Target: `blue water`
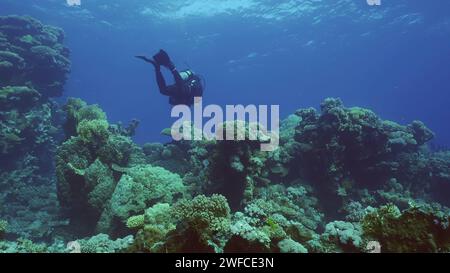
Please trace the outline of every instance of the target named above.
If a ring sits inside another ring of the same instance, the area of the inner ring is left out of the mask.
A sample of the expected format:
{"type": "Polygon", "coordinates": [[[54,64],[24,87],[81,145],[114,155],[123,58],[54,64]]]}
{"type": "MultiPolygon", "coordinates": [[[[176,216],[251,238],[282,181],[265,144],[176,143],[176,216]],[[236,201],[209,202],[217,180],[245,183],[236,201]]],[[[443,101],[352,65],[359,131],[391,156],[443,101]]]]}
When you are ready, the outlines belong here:
{"type": "Polygon", "coordinates": [[[383,118],[405,124],[416,119],[424,121],[437,135],[435,142],[440,145],[450,146],[450,40],[450,0],[382,0],[381,6],[368,6],[365,0],[207,0],[172,1],[158,0],[81,0],[81,7],[69,7],[64,0],[0,0],[0,14],[32,15],[45,23],[62,27],[66,33],[66,44],[71,50],[72,69],[62,101],[69,96],[78,97],[101,106],[113,122],[121,121],[125,123],[134,118],[142,121],[134,140],[140,143],[166,140],[159,132],[173,123],[167,98],[159,94],[151,66],[132,57],[137,54],[153,55],[160,47],[166,49],[179,68],[189,67],[204,76],[207,86],[204,96],[204,103],[225,104],[279,104],[282,116],[287,116],[299,108],[318,106],[325,97],[340,97],[348,107],[356,105],[371,108],[383,118]]]}

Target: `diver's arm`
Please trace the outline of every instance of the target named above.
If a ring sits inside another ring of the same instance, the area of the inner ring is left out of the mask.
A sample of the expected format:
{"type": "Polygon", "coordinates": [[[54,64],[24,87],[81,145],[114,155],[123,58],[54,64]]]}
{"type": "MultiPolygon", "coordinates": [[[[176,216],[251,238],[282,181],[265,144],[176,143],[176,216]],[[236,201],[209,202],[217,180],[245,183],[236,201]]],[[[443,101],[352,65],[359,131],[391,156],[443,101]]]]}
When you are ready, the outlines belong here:
{"type": "Polygon", "coordinates": [[[179,88],[182,88],[183,86],[183,82],[184,82],[176,68],[173,64],[169,68],[174,78],[176,86],[179,88]]]}
{"type": "Polygon", "coordinates": [[[154,66],[157,84],[161,94],[165,95],[170,96],[170,93],[165,80],[162,73],[160,68],[161,68],[155,61],[151,59],[146,57],[146,56],[139,55],[134,57],[143,60],[148,63],[150,63],[154,66]]]}
{"type": "Polygon", "coordinates": [[[155,66],[155,71],[157,83],[161,94],[168,96],[170,96],[170,93],[163,75],[161,71],[159,66],[155,66]]]}

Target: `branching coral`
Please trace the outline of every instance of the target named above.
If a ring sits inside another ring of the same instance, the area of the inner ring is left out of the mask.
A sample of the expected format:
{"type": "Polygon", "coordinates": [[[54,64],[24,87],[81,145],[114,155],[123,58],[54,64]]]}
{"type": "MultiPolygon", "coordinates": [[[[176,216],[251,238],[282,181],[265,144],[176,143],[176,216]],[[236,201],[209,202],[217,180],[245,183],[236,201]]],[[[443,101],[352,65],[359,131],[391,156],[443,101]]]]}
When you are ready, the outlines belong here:
{"type": "Polygon", "coordinates": [[[284,239],[278,243],[278,247],[280,248],[280,252],[283,253],[308,253],[308,250],[301,244],[291,239],[284,239]]]}
{"type": "Polygon", "coordinates": [[[0,253],[43,253],[47,252],[47,247],[45,244],[39,243],[35,243],[28,239],[23,238],[19,238],[14,242],[0,241],[0,253]]]}
{"type": "Polygon", "coordinates": [[[322,234],[323,239],[330,242],[334,242],[343,247],[348,251],[356,250],[362,247],[362,241],[363,243],[361,227],[357,224],[353,224],[349,222],[338,221],[334,221],[326,225],[324,234],[322,234]]]}
{"type": "Polygon", "coordinates": [[[230,235],[230,209],[226,199],[220,195],[213,195],[209,197],[203,195],[199,195],[192,199],[185,199],[178,202],[171,206],[166,203],[159,203],[146,210],[145,214],[129,218],[129,222],[136,222],[141,224],[141,220],[144,216],[144,225],[138,225],[142,228],[137,233],[134,247],[138,250],[152,252],[197,252],[212,251],[221,252],[228,236],[230,235]]]}
{"type": "Polygon", "coordinates": [[[226,235],[229,233],[230,223],[230,209],[226,198],[221,195],[215,194],[209,197],[202,195],[197,196],[191,200],[182,200],[174,206],[174,213],[175,217],[188,224],[192,228],[199,232],[203,237],[211,239],[213,235],[217,236],[226,235]]]}
{"type": "Polygon", "coordinates": [[[252,251],[269,251],[273,252],[280,251],[279,242],[285,240],[293,240],[300,244],[305,243],[312,238],[321,221],[322,215],[314,208],[316,201],[310,197],[306,189],[300,186],[285,188],[280,185],[276,186],[274,185],[259,193],[259,197],[251,202],[245,207],[244,212],[236,212],[233,217],[233,222],[231,228],[232,234],[235,236],[227,243],[226,250],[231,252],[252,251]]]}
{"type": "Polygon", "coordinates": [[[80,246],[81,253],[115,253],[126,252],[133,242],[133,236],[128,236],[124,238],[120,238],[115,240],[110,239],[110,237],[106,234],[99,234],[92,237],[77,241],[80,246]]]}
{"type": "Polygon", "coordinates": [[[127,223],[131,221],[135,222],[135,226],[140,229],[136,235],[136,238],[133,247],[136,251],[155,252],[166,252],[166,247],[164,246],[167,234],[176,229],[176,221],[172,216],[172,206],[166,203],[159,203],[147,209],[143,215],[134,216],[129,218],[127,223]],[[143,216],[143,224],[141,222],[143,216]]]}

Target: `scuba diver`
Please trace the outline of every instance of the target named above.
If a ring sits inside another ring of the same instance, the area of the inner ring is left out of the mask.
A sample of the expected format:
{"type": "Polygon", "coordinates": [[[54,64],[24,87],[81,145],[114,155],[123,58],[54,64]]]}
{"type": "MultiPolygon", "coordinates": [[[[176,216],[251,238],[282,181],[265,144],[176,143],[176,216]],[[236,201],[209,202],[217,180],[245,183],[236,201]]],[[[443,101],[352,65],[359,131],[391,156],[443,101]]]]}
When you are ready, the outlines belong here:
{"type": "Polygon", "coordinates": [[[160,50],[157,54],[153,56],[153,59],[150,59],[145,56],[134,56],[137,58],[154,65],[157,83],[161,94],[169,97],[169,103],[174,106],[179,104],[190,106],[194,104],[194,97],[201,97],[203,94],[203,86],[200,77],[192,72],[190,69],[179,72],[178,71],[168,55],[164,50],[160,50]],[[167,86],[166,82],[161,71],[161,66],[165,67],[170,70],[175,80],[175,84],[167,86]]]}

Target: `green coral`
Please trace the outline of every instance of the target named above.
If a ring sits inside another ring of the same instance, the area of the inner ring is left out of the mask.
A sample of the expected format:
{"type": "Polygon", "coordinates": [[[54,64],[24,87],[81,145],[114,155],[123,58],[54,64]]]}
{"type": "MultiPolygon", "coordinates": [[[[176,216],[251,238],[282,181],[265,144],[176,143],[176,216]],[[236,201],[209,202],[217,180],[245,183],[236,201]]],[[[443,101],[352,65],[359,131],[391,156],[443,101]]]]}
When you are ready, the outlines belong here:
{"type": "Polygon", "coordinates": [[[377,118],[374,112],[368,109],[366,109],[358,107],[351,107],[353,108],[349,108],[349,114],[350,118],[357,122],[361,122],[365,120],[370,120],[375,121],[378,119],[377,118]]]}
{"type": "Polygon", "coordinates": [[[35,38],[31,35],[28,34],[23,36],[20,39],[20,41],[25,43],[28,44],[32,45],[38,43],[35,38]]]}
{"type": "Polygon", "coordinates": [[[408,127],[408,128],[412,133],[414,137],[415,140],[417,141],[418,145],[422,145],[433,139],[435,135],[430,129],[426,127],[426,126],[423,122],[415,120],[408,127]]]}
{"type": "Polygon", "coordinates": [[[114,179],[113,174],[110,168],[97,159],[97,160],[84,170],[84,176],[86,183],[85,185],[87,194],[88,202],[91,207],[98,211],[102,211],[107,205],[116,187],[116,183],[114,179]]]}
{"type": "Polygon", "coordinates": [[[191,200],[183,200],[176,204],[174,209],[175,213],[175,216],[183,221],[203,235],[207,237],[213,234],[226,234],[229,232],[230,220],[230,209],[227,200],[223,195],[213,194],[212,196],[208,197],[204,195],[200,195],[191,200]]]}
{"type": "Polygon", "coordinates": [[[31,88],[23,86],[8,86],[0,89],[0,105],[3,110],[10,110],[14,108],[20,109],[22,113],[23,112],[31,108],[36,105],[40,98],[40,94],[35,90],[31,88]]]}
{"type": "Polygon", "coordinates": [[[193,199],[189,200],[183,200],[174,205],[172,212],[177,222],[177,228],[168,234],[164,246],[168,252],[222,252],[227,239],[230,234],[230,209],[225,196],[215,194],[209,197],[202,195],[197,196],[193,199]]]}
{"type": "MultiPolygon", "coordinates": [[[[103,111],[95,105],[87,105],[84,101],[71,98],[64,108],[67,114],[65,130],[69,138],[57,149],[56,168],[58,197],[62,206],[72,209],[73,215],[82,215],[76,221],[81,221],[86,228],[100,232],[114,232],[115,229],[119,228],[114,220],[116,210],[112,207],[111,199],[116,190],[122,190],[122,183],[118,188],[117,185],[122,175],[125,171],[124,177],[130,172],[138,170],[128,167],[144,162],[142,150],[132,142],[129,137],[121,135],[116,131],[112,131],[103,111]]],[[[125,224],[126,216],[120,221],[125,224]]],[[[142,210],[146,209],[147,203],[142,210]]]]}
{"type": "Polygon", "coordinates": [[[0,51],[0,60],[2,61],[6,61],[11,63],[15,66],[23,65],[23,63],[25,60],[18,54],[13,52],[7,51],[0,51]]]}
{"type": "Polygon", "coordinates": [[[429,209],[416,207],[401,212],[395,205],[386,205],[365,216],[362,222],[362,225],[365,236],[378,241],[381,245],[382,252],[406,253],[415,252],[447,252],[450,248],[450,242],[449,215],[439,213],[429,209]]]}
{"type": "Polygon", "coordinates": [[[3,235],[7,232],[8,222],[4,220],[0,220],[0,239],[2,239],[3,235]]]}
{"type": "Polygon", "coordinates": [[[57,68],[55,69],[61,70],[67,73],[70,71],[70,62],[66,57],[62,55],[56,50],[47,46],[39,45],[40,46],[35,46],[31,48],[31,52],[33,53],[36,60],[43,65],[44,64],[54,66],[57,68]]]}
{"type": "Polygon", "coordinates": [[[64,108],[67,114],[67,120],[64,127],[67,137],[78,135],[84,143],[100,146],[105,143],[111,135],[109,131],[109,124],[106,119],[106,114],[96,105],[88,105],[83,101],[79,99],[70,98],[64,108]]]}
{"type": "Polygon", "coordinates": [[[336,221],[328,223],[326,226],[324,234],[322,234],[322,238],[328,242],[332,242],[336,243],[338,248],[343,248],[344,250],[349,252],[356,251],[361,248],[363,243],[361,227],[357,224],[341,221],[336,221]]]}
{"type": "Polygon", "coordinates": [[[131,217],[127,219],[126,224],[127,228],[132,229],[142,228],[144,225],[145,221],[145,215],[137,215],[135,216],[131,216],[131,217]]]}
{"type": "MultiPolygon", "coordinates": [[[[206,153],[206,157],[199,153],[195,153],[193,157],[195,161],[199,163],[198,168],[202,170],[207,180],[212,182],[206,184],[205,192],[213,192],[222,194],[229,200],[231,208],[237,210],[254,198],[254,192],[255,186],[258,182],[267,177],[268,173],[264,167],[267,159],[267,153],[261,151],[261,137],[254,140],[232,141],[222,141],[207,143],[200,146],[206,153]],[[203,163],[206,159],[208,163],[205,170],[203,163]]],[[[242,121],[230,124],[242,129],[241,133],[245,135],[253,131],[249,129],[250,125],[242,121]]],[[[238,129],[233,132],[238,135],[238,129]]],[[[193,148],[200,151],[199,147],[193,148]]]]}
{"type": "Polygon", "coordinates": [[[308,253],[308,250],[301,244],[291,239],[284,239],[278,243],[278,247],[279,247],[281,253],[308,253]]]}
{"type": "MultiPolygon", "coordinates": [[[[230,209],[227,200],[221,195],[215,194],[209,197],[202,195],[197,196],[192,199],[184,199],[176,203],[172,206],[167,203],[159,203],[146,210],[144,217],[144,226],[137,232],[135,243],[136,251],[161,252],[210,251],[214,249],[217,252],[221,252],[227,239],[230,234],[230,226],[231,222],[230,209]]],[[[139,222],[142,216],[138,216],[139,222]]]]}
{"type": "Polygon", "coordinates": [[[109,138],[107,139],[106,143],[100,146],[98,152],[98,157],[104,162],[108,164],[115,164],[119,166],[123,166],[141,164],[145,163],[144,156],[140,148],[137,147],[129,137],[124,136],[120,135],[110,134],[109,138]]]}
{"type": "Polygon", "coordinates": [[[77,127],[77,133],[83,142],[87,144],[101,145],[105,143],[108,139],[111,133],[108,131],[109,125],[106,120],[82,120],[77,127]]]}
{"type": "Polygon", "coordinates": [[[41,244],[35,243],[32,241],[28,239],[23,238],[19,238],[14,242],[0,241],[0,253],[46,253],[48,250],[46,245],[45,244],[41,244]]]}
{"type": "Polygon", "coordinates": [[[176,220],[173,216],[172,209],[171,205],[167,203],[158,203],[151,207],[146,210],[144,216],[144,225],[137,233],[134,245],[135,251],[143,251],[148,252],[161,253],[166,252],[165,243],[167,234],[172,231],[176,229],[176,220]]]}
{"type": "Polygon", "coordinates": [[[307,246],[307,242],[315,235],[315,231],[319,226],[322,220],[323,215],[314,208],[317,201],[310,197],[308,191],[303,187],[299,186],[286,188],[280,185],[266,186],[262,191],[258,193],[258,198],[247,204],[243,212],[236,212],[233,217],[233,221],[231,227],[233,237],[227,245],[227,249],[232,252],[253,251],[275,252],[280,251],[279,242],[285,240],[292,240],[299,244],[307,246]]]}
{"type": "MultiPolygon", "coordinates": [[[[69,51],[61,44],[63,40],[62,33],[58,34],[56,41],[50,41],[43,25],[38,21],[30,17],[16,16],[0,16],[0,159],[1,163],[0,174],[0,192],[1,214],[9,221],[11,232],[16,237],[22,237],[30,239],[49,237],[55,226],[60,225],[59,214],[55,192],[54,175],[54,154],[60,133],[59,126],[62,119],[58,104],[49,98],[62,95],[62,86],[65,82],[70,63],[67,58],[69,51]],[[64,67],[36,62],[36,54],[31,50],[31,46],[47,46],[55,51],[55,61],[65,59],[64,67]]],[[[9,244],[17,252],[41,252],[28,241],[23,240],[9,244]]]]}
{"type": "Polygon", "coordinates": [[[42,95],[47,98],[62,95],[63,87],[66,80],[66,76],[70,69],[69,50],[62,45],[64,37],[64,33],[61,29],[44,25],[39,21],[27,16],[1,16],[0,41],[0,67],[2,71],[0,87],[11,85],[26,85],[35,89],[42,95]]]}
{"type": "Polygon", "coordinates": [[[87,105],[87,103],[80,99],[76,98],[69,98],[63,108],[67,114],[66,121],[64,125],[64,129],[67,139],[71,136],[76,135],[77,128],[79,123],[84,120],[106,120],[107,118],[105,113],[96,105],[87,105]]]}
{"type": "Polygon", "coordinates": [[[82,176],[84,174],[84,170],[90,166],[95,160],[89,148],[85,145],[83,143],[80,138],[71,138],[58,147],[56,158],[57,191],[59,200],[62,206],[67,206],[70,204],[76,203],[77,195],[81,193],[74,189],[78,188],[84,184],[82,176]]]}
{"type": "Polygon", "coordinates": [[[185,187],[180,176],[170,172],[160,167],[156,167],[149,165],[136,165],[128,170],[126,174],[123,174],[117,185],[111,200],[111,207],[114,215],[124,222],[132,215],[142,213],[147,208],[158,202],[166,202],[170,203],[182,196],[185,192],[185,187]]]}
{"type": "Polygon", "coordinates": [[[105,234],[98,234],[98,235],[85,239],[77,241],[80,246],[81,253],[116,253],[127,252],[128,248],[133,244],[133,237],[132,235],[114,240],[110,239],[109,235],[105,234]]]}

